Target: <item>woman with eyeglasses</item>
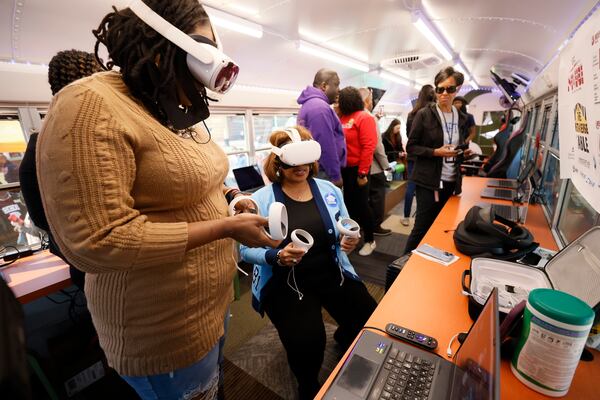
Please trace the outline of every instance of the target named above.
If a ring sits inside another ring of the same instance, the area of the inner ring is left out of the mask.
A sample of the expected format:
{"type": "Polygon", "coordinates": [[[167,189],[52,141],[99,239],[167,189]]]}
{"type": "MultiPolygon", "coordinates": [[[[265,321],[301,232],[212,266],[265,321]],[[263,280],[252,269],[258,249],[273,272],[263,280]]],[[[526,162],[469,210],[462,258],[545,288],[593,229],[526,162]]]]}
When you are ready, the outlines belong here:
{"type": "Polygon", "coordinates": [[[415,158],[415,164],[410,180],[416,184],[417,209],[415,223],[407,242],[405,249],[405,254],[416,248],[451,195],[461,193],[461,177],[459,165],[463,158],[470,155],[470,150],[463,150],[461,146],[465,143],[466,135],[466,116],[458,111],[452,104],[453,100],[464,81],[464,75],[451,67],[447,67],[439,72],[434,78],[436,102],[428,104],[415,114],[409,134],[407,149],[408,154],[415,158]]]}

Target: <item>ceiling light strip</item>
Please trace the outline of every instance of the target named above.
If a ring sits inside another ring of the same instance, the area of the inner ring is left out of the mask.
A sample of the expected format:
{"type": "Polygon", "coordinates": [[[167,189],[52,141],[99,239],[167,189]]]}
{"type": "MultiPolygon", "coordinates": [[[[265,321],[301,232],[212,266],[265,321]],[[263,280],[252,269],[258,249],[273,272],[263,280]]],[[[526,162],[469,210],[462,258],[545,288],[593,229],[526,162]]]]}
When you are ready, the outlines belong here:
{"type": "Polygon", "coordinates": [[[302,52],[342,65],[364,72],[369,72],[370,68],[368,64],[349,57],[302,40],[297,41],[297,49],[302,52]]]}
{"type": "Polygon", "coordinates": [[[433,25],[423,11],[417,10],[412,15],[414,25],[423,35],[437,50],[445,59],[449,61],[453,59],[453,49],[448,44],[445,39],[433,25]]]}
{"type": "Polygon", "coordinates": [[[255,38],[263,38],[263,29],[262,25],[252,22],[240,17],[215,9],[207,6],[203,6],[209,16],[211,21],[215,26],[237,32],[255,38]]]}

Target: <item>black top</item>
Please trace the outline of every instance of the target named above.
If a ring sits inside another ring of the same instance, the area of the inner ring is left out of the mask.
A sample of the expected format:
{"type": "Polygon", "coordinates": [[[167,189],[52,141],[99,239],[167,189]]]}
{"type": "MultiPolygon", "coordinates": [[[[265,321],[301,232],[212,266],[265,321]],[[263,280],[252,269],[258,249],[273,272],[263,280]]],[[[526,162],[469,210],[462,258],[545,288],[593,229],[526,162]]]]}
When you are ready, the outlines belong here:
{"type": "MultiPolygon", "coordinates": [[[[417,112],[411,125],[407,146],[407,153],[416,158],[416,163],[410,180],[421,186],[426,187],[432,190],[438,190],[441,178],[443,158],[433,156],[433,151],[437,148],[444,146],[444,139],[441,121],[434,103],[431,103],[417,112]]],[[[459,144],[463,144],[468,134],[466,127],[467,117],[465,114],[458,112],[459,120],[458,124],[459,136],[459,144]]],[[[457,168],[457,176],[455,190],[456,195],[461,192],[461,179],[460,168],[457,168]]],[[[457,157],[456,162],[458,163],[462,162],[462,157],[457,157]]]]}
{"type": "Polygon", "coordinates": [[[395,146],[389,138],[382,136],[382,142],[384,146],[385,152],[389,162],[397,161],[400,153],[404,152],[401,138],[399,136],[395,146]]]}
{"type": "Polygon", "coordinates": [[[45,215],[37,178],[36,169],[36,149],[38,133],[33,133],[30,137],[28,144],[19,168],[19,177],[22,195],[31,219],[35,226],[47,232],[50,252],[64,259],[62,254],[55,242],[50,231],[48,222],[45,215]]]}
{"type": "MultiPolygon", "coordinates": [[[[302,202],[298,201],[292,199],[284,193],[285,200],[284,203],[286,207],[288,215],[288,235],[281,247],[284,247],[291,242],[291,232],[296,229],[302,229],[310,233],[314,240],[314,244],[308,252],[303,257],[300,263],[296,264],[295,271],[296,280],[301,290],[308,285],[317,284],[321,281],[323,277],[329,275],[337,270],[330,256],[326,229],[314,199],[302,202]]],[[[274,279],[276,275],[286,275],[281,278],[287,279],[287,275],[289,271],[289,267],[282,268],[274,268],[274,279]]]]}
{"type": "Polygon", "coordinates": [[[28,144],[19,168],[19,176],[21,191],[27,207],[32,222],[38,227],[48,232],[49,227],[43,207],[36,173],[36,148],[38,133],[33,133],[30,137],[28,144]]]}

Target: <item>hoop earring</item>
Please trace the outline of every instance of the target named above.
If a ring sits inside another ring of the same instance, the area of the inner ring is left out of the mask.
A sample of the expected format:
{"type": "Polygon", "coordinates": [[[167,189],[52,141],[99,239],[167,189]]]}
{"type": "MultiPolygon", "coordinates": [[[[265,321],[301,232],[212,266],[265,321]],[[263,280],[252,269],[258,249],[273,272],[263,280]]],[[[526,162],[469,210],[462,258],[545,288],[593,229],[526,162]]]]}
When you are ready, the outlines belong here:
{"type": "Polygon", "coordinates": [[[276,177],[279,178],[281,177],[280,170],[277,170],[276,173],[276,177]]]}

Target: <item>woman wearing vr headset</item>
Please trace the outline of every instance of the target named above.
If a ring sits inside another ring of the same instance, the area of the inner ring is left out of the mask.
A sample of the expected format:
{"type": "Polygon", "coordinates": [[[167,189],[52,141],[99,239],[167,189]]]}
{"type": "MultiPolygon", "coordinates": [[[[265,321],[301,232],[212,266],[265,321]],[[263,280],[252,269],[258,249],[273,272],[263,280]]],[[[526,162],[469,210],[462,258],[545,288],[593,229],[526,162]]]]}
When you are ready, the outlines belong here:
{"type": "Polygon", "coordinates": [[[463,157],[470,155],[470,150],[461,150],[467,136],[466,125],[467,119],[465,114],[459,112],[452,104],[453,100],[464,81],[464,75],[451,67],[447,67],[439,72],[435,77],[434,82],[437,103],[429,103],[416,113],[411,124],[407,146],[407,153],[415,159],[414,169],[409,179],[416,184],[417,208],[414,226],[408,239],[405,249],[405,253],[410,252],[416,248],[451,195],[461,193],[461,176],[459,164],[463,157]]]}
{"type": "Polygon", "coordinates": [[[341,244],[337,221],[348,216],[341,191],[329,181],[314,178],[318,170],[320,148],[306,128],[297,127],[288,131],[274,131],[269,142],[275,147],[265,162],[264,171],[273,184],[265,187],[253,194],[263,216],[274,201],[284,203],[288,211],[289,233],[301,228],[313,237],[314,243],[306,253],[287,238],[276,248],[249,248],[242,245],[240,251],[244,261],[254,264],[253,291],[253,306],[261,315],[266,313],[276,328],[287,353],[289,365],[297,379],[300,399],[313,399],[319,389],[318,375],[323,360],[326,340],[325,330],[321,309],[325,308],[340,325],[333,337],[345,349],[350,345],[377,305],[355,272],[346,254],[353,251],[359,239],[346,237],[341,244]],[[310,150],[314,146],[301,146],[309,141],[317,145],[317,150],[310,150]]]}
{"type": "Polygon", "coordinates": [[[54,98],[38,140],[38,175],[43,204],[52,233],[63,254],[70,263],[87,273],[85,289],[90,312],[108,362],[136,391],[142,399],[215,398],[219,385],[221,356],[229,305],[233,297],[232,282],[236,269],[231,238],[249,246],[277,246],[263,231],[268,219],[249,213],[228,217],[226,193],[230,199],[235,193],[222,186],[228,171],[227,157],[206,131],[193,126],[209,116],[206,89],[223,93],[230,89],[239,68],[219,49],[220,43],[202,6],[197,0],[132,0],[127,8],[109,13],[94,32],[97,39],[96,56],[100,43],[107,47],[110,60],[105,67],[106,71],[81,80],[61,90],[54,98]]]}

